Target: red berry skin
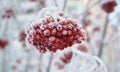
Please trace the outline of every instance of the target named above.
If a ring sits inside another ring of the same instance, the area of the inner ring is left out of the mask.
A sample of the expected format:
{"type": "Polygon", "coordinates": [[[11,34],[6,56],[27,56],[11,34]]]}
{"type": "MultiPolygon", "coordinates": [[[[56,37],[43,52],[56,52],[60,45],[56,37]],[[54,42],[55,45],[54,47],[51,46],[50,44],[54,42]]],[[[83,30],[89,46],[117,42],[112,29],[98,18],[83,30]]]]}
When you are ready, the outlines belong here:
{"type": "Polygon", "coordinates": [[[114,11],[115,6],[117,5],[116,1],[109,1],[107,2],[101,5],[103,6],[101,7],[106,13],[110,13],[114,11]]]}

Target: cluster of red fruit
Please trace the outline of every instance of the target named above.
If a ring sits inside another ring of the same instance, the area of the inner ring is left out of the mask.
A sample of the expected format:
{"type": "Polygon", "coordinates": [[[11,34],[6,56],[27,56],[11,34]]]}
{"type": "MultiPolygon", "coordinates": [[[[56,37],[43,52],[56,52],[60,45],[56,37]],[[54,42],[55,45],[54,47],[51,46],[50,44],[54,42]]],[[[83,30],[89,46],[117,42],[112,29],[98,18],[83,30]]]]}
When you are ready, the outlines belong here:
{"type": "Polygon", "coordinates": [[[117,4],[115,0],[112,0],[107,2],[103,4],[102,3],[102,8],[105,12],[110,13],[114,11],[114,8],[117,4]]]}
{"type": "Polygon", "coordinates": [[[19,41],[24,42],[26,37],[25,31],[23,30],[21,30],[19,36],[19,41]]]}
{"type": "Polygon", "coordinates": [[[63,54],[65,55],[59,59],[61,60],[64,64],[67,64],[71,61],[73,54],[72,52],[68,52],[63,54]]]}
{"type": "Polygon", "coordinates": [[[57,62],[55,64],[58,67],[58,69],[64,69],[65,65],[69,64],[71,61],[73,56],[73,52],[72,51],[69,51],[69,52],[65,52],[62,57],[60,57],[61,62],[57,62]],[[62,63],[61,62],[62,62],[62,63]]]}
{"type": "Polygon", "coordinates": [[[88,48],[84,45],[80,45],[76,48],[79,50],[86,53],[88,52],[88,48]]]}
{"type": "Polygon", "coordinates": [[[2,18],[8,18],[8,19],[12,17],[14,14],[14,12],[12,8],[8,8],[8,10],[7,8],[5,12],[2,16],[2,18]]]}
{"type": "Polygon", "coordinates": [[[65,14],[61,13],[58,13],[58,17],[54,18],[53,18],[51,13],[51,16],[48,16],[43,19],[41,17],[42,21],[40,23],[34,24],[32,23],[36,23],[34,22],[31,23],[34,25],[28,27],[26,31],[27,37],[28,42],[37,48],[40,52],[45,53],[47,51],[56,52],[58,50],[62,50],[66,48],[71,46],[76,43],[80,43],[84,40],[86,39],[86,34],[85,32],[77,22],[77,21],[63,15],[65,14]]]}

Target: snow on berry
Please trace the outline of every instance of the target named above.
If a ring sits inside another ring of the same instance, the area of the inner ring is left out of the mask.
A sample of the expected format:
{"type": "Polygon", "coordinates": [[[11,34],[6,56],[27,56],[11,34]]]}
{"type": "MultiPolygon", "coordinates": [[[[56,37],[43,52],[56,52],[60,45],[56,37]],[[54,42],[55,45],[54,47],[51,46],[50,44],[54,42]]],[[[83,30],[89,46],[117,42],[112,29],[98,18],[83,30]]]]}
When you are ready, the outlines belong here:
{"type": "Polygon", "coordinates": [[[62,50],[66,48],[71,46],[76,43],[80,43],[86,39],[86,33],[81,27],[79,23],[75,20],[69,17],[64,15],[64,13],[62,13],[56,9],[52,8],[46,8],[42,10],[41,11],[37,17],[29,23],[29,24],[26,29],[27,41],[34,46],[41,52],[45,53],[46,51],[55,52],[58,50],[62,50]]]}

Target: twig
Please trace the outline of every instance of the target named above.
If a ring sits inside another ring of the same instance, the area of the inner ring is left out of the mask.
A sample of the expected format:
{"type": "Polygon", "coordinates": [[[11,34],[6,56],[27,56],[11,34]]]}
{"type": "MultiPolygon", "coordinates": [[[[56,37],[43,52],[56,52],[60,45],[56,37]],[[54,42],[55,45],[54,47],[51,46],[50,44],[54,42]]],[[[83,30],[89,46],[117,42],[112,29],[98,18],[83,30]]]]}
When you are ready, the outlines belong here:
{"type": "Polygon", "coordinates": [[[29,53],[28,51],[27,62],[25,68],[25,72],[29,72],[29,66],[31,58],[31,49],[29,53]]]}
{"type": "Polygon", "coordinates": [[[104,26],[102,35],[100,45],[98,55],[98,57],[102,58],[101,57],[103,52],[104,42],[105,37],[107,32],[107,28],[109,20],[108,19],[109,15],[107,13],[105,25],[104,26]]]}
{"type": "Polygon", "coordinates": [[[39,71],[41,68],[43,55],[44,54],[40,53],[39,60],[40,61],[38,65],[38,72],[39,72],[39,71]]]}
{"type": "Polygon", "coordinates": [[[63,11],[65,11],[67,4],[68,0],[64,0],[64,4],[62,10],[63,11]]]}
{"type": "Polygon", "coordinates": [[[54,0],[55,5],[58,7],[58,5],[56,1],[57,0],[54,0]]]}
{"type": "MultiPolygon", "coordinates": [[[[7,49],[6,47],[3,51],[2,60],[2,65],[1,69],[2,67],[1,72],[7,72],[6,68],[6,64],[7,62],[5,58],[6,58],[6,56],[7,52],[8,54],[7,49]]],[[[7,20],[1,34],[2,37],[7,38],[8,36],[7,34],[6,36],[6,32],[8,28],[8,18],[7,20]]]]}
{"type": "Polygon", "coordinates": [[[118,38],[118,47],[120,47],[120,33],[119,29],[120,25],[120,17],[118,16],[119,17],[118,20],[117,24],[118,22],[117,27],[118,31],[117,29],[118,34],[117,32],[118,38]]]}
{"type": "Polygon", "coordinates": [[[47,69],[47,72],[50,72],[52,62],[53,58],[53,53],[51,53],[50,56],[50,58],[47,69]]]}

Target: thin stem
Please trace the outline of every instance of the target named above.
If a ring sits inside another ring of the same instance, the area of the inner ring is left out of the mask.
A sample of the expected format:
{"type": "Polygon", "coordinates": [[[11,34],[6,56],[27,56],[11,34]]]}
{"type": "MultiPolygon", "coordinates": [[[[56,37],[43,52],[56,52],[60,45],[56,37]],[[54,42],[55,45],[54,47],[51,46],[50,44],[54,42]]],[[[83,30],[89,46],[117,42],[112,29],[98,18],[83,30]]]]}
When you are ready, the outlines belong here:
{"type": "Polygon", "coordinates": [[[39,71],[41,68],[43,55],[44,54],[40,53],[39,60],[40,61],[38,65],[38,72],[39,72],[39,71]]]}
{"type": "Polygon", "coordinates": [[[27,56],[27,60],[26,58],[27,62],[25,68],[25,72],[29,72],[29,70],[30,66],[29,66],[31,58],[31,48],[29,52],[26,53],[28,53],[27,56]]]}
{"type": "MultiPolygon", "coordinates": [[[[7,49],[6,47],[3,51],[2,60],[2,65],[1,69],[2,67],[1,72],[6,72],[7,70],[6,71],[6,66],[7,62],[6,59],[5,59],[8,52],[7,53],[7,49]]],[[[8,18],[3,29],[1,36],[5,38],[8,38],[8,35],[5,34],[8,32],[6,32],[8,28],[8,18]]]]}
{"type": "Polygon", "coordinates": [[[5,60],[6,56],[6,51],[4,49],[2,57],[2,63],[1,72],[6,72],[6,58],[5,60]]]}
{"type": "Polygon", "coordinates": [[[117,32],[118,40],[118,47],[120,47],[120,34],[119,30],[120,24],[120,17],[118,17],[118,21],[117,24],[118,22],[117,27],[117,31],[118,33],[117,32]]]}
{"type": "MultiPolygon", "coordinates": [[[[50,58],[48,65],[47,72],[50,72],[52,60],[53,60],[53,53],[51,53],[50,58]]],[[[62,10],[63,11],[65,11],[67,4],[68,0],[64,0],[64,4],[62,10]]],[[[58,6],[56,2],[56,0],[54,0],[56,5],[57,6],[58,6]]]]}
{"type": "Polygon", "coordinates": [[[55,5],[58,7],[58,5],[56,1],[57,0],[54,0],[55,5]]]}
{"type": "Polygon", "coordinates": [[[50,56],[50,58],[47,69],[47,72],[50,72],[52,62],[53,58],[53,53],[51,53],[50,56]]]}
{"type": "Polygon", "coordinates": [[[67,4],[68,0],[64,0],[64,2],[63,6],[62,11],[65,11],[67,4]]]}
{"type": "Polygon", "coordinates": [[[109,15],[107,13],[105,25],[104,26],[102,35],[100,45],[98,55],[98,57],[102,58],[101,57],[103,52],[104,42],[105,37],[107,33],[107,28],[109,20],[108,19],[109,15]]]}

